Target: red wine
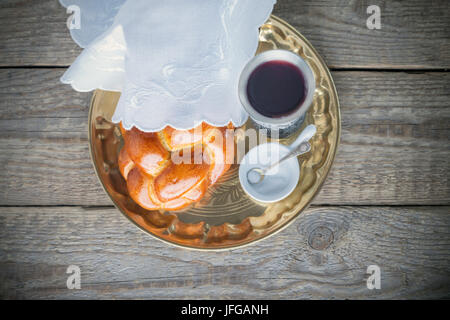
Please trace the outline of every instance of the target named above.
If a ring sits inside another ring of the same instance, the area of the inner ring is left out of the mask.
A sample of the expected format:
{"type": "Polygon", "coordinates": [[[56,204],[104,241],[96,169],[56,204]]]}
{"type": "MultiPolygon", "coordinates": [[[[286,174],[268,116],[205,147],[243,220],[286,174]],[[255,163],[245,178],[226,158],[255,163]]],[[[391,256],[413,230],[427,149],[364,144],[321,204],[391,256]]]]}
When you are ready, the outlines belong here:
{"type": "Polygon", "coordinates": [[[306,96],[305,79],[299,68],[289,62],[276,60],[264,63],[257,67],[252,73],[249,78],[247,86],[247,95],[249,102],[256,111],[267,117],[275,118],[289,115],[297,110],[304,101],[306,96]]]}

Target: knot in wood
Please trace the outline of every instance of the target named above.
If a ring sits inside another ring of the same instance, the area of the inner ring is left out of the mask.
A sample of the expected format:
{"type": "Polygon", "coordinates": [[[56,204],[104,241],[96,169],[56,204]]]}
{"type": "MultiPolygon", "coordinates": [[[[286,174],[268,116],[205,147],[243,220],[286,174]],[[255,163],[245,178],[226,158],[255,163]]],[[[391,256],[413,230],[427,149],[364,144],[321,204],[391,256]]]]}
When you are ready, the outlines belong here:
{"type": "Polygon", "coordinates": [[[315,228],[310,234],[308,240],[310,247],[316,250],[324,250],[328,248],[334,240],[334,235],[332,231],[327,227],[322,226],[315,228]]]}

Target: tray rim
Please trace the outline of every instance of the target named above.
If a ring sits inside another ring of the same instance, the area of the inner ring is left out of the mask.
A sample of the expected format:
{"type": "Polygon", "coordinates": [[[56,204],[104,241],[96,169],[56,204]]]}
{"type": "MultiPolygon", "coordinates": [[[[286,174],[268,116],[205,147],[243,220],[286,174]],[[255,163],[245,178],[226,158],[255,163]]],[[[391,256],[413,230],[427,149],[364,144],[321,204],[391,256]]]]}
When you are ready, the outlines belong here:
{"type": "Polygon", "coordinates": [[[243,248],[257,243],[261,241],[266,240],[282,231],[293,224],[301,214],[310,206],[312,202],[320,192],[333,166],[338,148],[340,144],[341,136],[341,119],[340,102],[335,83],[328,66],[323,58],[305,36],[304,36],[295,28],[283,19],[271,14],[270,19],[282,24],[300,38],[308,45],[310,50],[316,55],[320,63],[323,67],[330,80],[330,85],[333,89],[335,95],[337,111],[336,114],[337,121],[336,134],[336,144],[332,154],[330,156],[330,165],[327,169],[322,180],[318,186],[316,191],[303,208],[301,209],[286,222],[271,232],[264,235],[257,239],[248,241],[244,243],[222,247],[206,248],[187,245],[182,245],[177,243],[160,237],[146,230],[138,224],[128,215],[122,210],[116,201],[108,191],[101,177],[94,160],[94,151],[92,145],[92,116],[95,100],[99,92],[105,90],[97,89],[92,93],[90,101],[88,120],[88,142],[90,159],[95,171],[95,173],[104,191],[112,201],[116,209],[131,222],[142,232],[164,243],[178,248],[204,252],[220,252],[243,248]]]}

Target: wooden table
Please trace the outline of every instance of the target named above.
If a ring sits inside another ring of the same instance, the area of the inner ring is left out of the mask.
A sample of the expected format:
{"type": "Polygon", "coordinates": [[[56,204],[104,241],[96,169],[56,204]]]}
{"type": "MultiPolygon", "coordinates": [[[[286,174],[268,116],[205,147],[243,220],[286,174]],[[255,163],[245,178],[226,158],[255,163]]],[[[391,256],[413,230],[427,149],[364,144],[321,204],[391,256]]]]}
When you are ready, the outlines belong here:
{"type": "Polygon", "coordinates": [[[336,160],[324,187],[312,205],[288,228],[274,237],[243,249],[217,253],[204,253],[173,248],[144,234],[129,222],[115,209],[96,178],[89,156],[87,130],[89,94],[79,93],[59,83],[59,78],[80,52],[70,37],[65,26],[67,15],[56,0],[2,0],[0,7],[0,298],[250,298],[254,299],[353,298],[450,298],[450,2],[446,0],[427,1],[423,0],[393,1],[279,0],[274,13],[293,25],[310,40],[327,62],[337,85],[342,107],[342,137],[336,160]],[[381,7],[381,30],[368,30],[366,7],[375,3],[381,7]],[[69,290],[66,286],[68,265],[78,265],[81,270],[81,290],[69,290]],[[381,290],[369,290],[366,285],[368,265],[378,265],[381,270],[381,290]],[[330,239],[320,230],[332,233],[330,239]]]}

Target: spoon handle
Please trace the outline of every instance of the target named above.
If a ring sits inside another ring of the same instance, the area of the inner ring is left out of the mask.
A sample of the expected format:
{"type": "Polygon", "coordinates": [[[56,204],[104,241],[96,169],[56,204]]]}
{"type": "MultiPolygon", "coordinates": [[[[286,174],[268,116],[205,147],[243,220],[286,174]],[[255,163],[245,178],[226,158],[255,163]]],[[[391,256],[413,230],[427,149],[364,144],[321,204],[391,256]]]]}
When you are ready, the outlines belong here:
{"type": "Polygon", "coordinates": [[[311,145],[307,142],[316,134],[317,130],[316,125],[310,124],[304,129],[293,143],[288,147],[292,150],[278,161],[263,170],[265,172],[266,172],[273,168],[282,162],[289,159],[300,155],[309,152],[311,149],[311,145]]]}
{"type": "Polygon", "coordinates": [[[295,149],[300,146],[303,142],[308,141],[316,134],[317,129],[315,125],[311,124],[305,128],[297,138],[288,148],[295,149]]]}
{"type": "Polygon", "coordinates": [[[264,169],[263,170],[264,173],[269,171],[280,164],[282,162],[292,158],[306,153],[310,151],[311,150],[311,146],[309,142],[308,141],[304,141],[294,148],[292,148],[290,152],[268,167],[264,169]]]}

